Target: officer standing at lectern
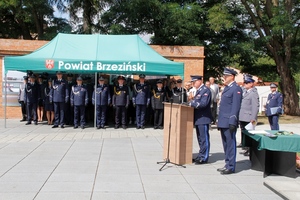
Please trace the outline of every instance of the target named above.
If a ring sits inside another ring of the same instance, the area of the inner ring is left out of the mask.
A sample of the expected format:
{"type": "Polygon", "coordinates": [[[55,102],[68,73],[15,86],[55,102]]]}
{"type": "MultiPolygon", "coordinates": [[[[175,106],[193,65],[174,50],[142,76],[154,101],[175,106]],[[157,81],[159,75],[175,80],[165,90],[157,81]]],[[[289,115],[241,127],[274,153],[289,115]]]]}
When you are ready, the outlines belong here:
{"type": "Polygon", "coordinates": [[[67,86],[67,82],[61,77],[63,76],[61,71],[57,71],[56,75],[57,77],[57,79],[53,80],[52,87],[52,89],[50,93],[50,103],[53,103],[54,105],[55,118],[54,125],[53,124],[52,128],[57,128],[60,123],[61,128],[64,128],[65,105],[69,100],[69,92],[67,86]]]}
{"type": "Polygon", "coordinates": [[[126,123],[126,119],[127,109],[129,105],[129,91],[127,86],[125,84],[124,86],[125,79],[123,76],[119,76],[118,79],[118,85],[116,86],[114,86],[114,93],[112,102],[113,106],[115,109],[115,129],[118,129],[122,123],[122,128],[125,129],[127,128],[126,123]]]}
{"type": "Polygon", "coordinates": [[[144,74],[140,74],[139,76],[139,80],[140,82],[134,85],[133,90],[133,99],[132,97],[133,104],[136,108],[136,119],[137,127],[135,128],[139,129],[141,128],[144,129],[145,127],[145,122],[146,108],[149,106],[150,102],[150,87],[149,85],[145,83],[145,76],[144,74]]]}
{"type": "Polygon", "coordinates": [[[223,74],[223,79],[225,87],[222,93],[221,98],[217,126],[221,133],[222,140],[225,156],[225,166],[216,170],[223,174],[231,174],[235,172],[236,158],[236,133],[239,119],[238,118],[241,105],[242,95],[242,90],[240,86],[235,82],[235,77],[237,72],[232,69],[225,68],[223,74]]]}
{"type": "Polygon", "coordinates": [[[191,77],[191,81],[196,91],[193,100],[188,104],[193,107],[194,107],[194,122],[196,130],[197,138],[200,150],[199,151],[198,156],[194,159],[192,160],[197,164],[204,164],[208,162],[209,156],[210,147],[209,124],[211,123],[212,117],[210,106],[211,98],[211,93],[210,89],[206,87],[203,83],[202,76],[196,75],[192,76],[191,77]]]}
{"type": "Polygon", "coordinates": [[[84,129],[85,123],[85,108],[88,104],[88,92],[86,88],[82,85],[83,80],[81,76],[77,77],[77,85],[72,86],[71,96],[70,98],[71,106],[74,107],[74,129],[78,128],[79,122],[80,122],[80,125],[81,129],[84,129]]]}
{"type": "Polygon", "coordinates": [[[152,108],[154,112],[154,129],[163,129],[163,118],[164,106],[163,102],[165,102],[167,98],[167,96],[166,92],[163,87],[163,82],[162,80],[158,80],[156,86],[157,86],[156,88],[152,90],[152,95],[151,100],[152,108]]]}
{"type": "Polygon", "coordinates": [[[31,123],[32,119],[33,120],[35,125],[37,125],[38,124],[37,119],[37,112],[38,100],[40,96],[40,91],[39,86],[35,81],[35,76],[34,74],[29,77],[30,79],[28,80],[30,80],[25,86],[24,103],[26,104],[27,116],[27,121],[26,125],[32,124],[31,123]]]}
{"type": "Polygon", "coordinates": [[[110,90],[108,86],[104,81],[105,81],[103,77],[99,77],[98,79],[98,83],[97,87],[94,91],[92,97],[92,104],[96,106],[96,121],[97,129],[103,128],[104,129],[105,128],[106,118],[106,114],[107,108],[111,101],[110,92],[110,90]],[[96,99],[96,104],[95,101],[95,97],[96,99]]]}
{"type": "Polygon", "coordinates": [[[182,80],[180,79],[179,78],[176,82],[176,88],[175,86],[172,90],[172,93],[173,103],[177,103],[180,104],[186,102],[187,102],[187,93],[186,89],[182,87],[182,80]]]}

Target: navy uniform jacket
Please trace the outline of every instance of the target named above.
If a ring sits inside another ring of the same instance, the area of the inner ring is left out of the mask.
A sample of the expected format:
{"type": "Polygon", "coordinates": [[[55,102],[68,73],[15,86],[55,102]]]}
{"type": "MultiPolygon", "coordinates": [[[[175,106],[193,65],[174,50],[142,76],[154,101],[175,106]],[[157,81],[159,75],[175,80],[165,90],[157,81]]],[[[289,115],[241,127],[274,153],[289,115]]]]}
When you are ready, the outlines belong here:
{"type": "Polygon", "coordinates": [[[149,105],[150,103],[150,87],[149,85],[144,83],[142,86],[140,83],[136,83],[133,88],[133,99],[132,97],[133,104],[142,105],[149,105]]]}
{"type": "Polygon", "coordinates": [[[24,102],[27,103],[37,103],[39,98],[40,98],[40,88],[38,84],[37,83],[31,84],[32,83],[28,83],[25,85],[24,102]]]}
{"type": "Polygon", "coordinates": [[[153,109],[163,109],[164,107],[163,101],[164,102],[165,102],[167,97],[165,96],[167,96],[166,91],[162,88],[160,92],[158,89],[158,88],[152,90],[152,94],[153,94],[151,98],[151,105],[153,109]]]}
{"type": "Polygon", "coordinates": [[[95,89],[97,90],[93,92],[92,97],[92,102],[94,106],[95,104],[95,92],[97,96],[96,97],[96,101],[97,101],[96,105],[109,105],[111,101],[110,93],[110,89],[109,89],[108,85],[105,84],[101,86],[101,85],[98,84],[97,88],[95,89]]]}
{"type": "Polygon", "coordinates": [[[69,92],[67,86],[67,82],[64,80],[59,81],[57,79],[52,82],[53,87],[50,93],[50,102],[68,102],[69,98],[69,92]]]}
{"type": "Polygon", "coordinates": [[[80,86],[76,85],[72,87],[71,95],[70,102],[71,100],[71,105],[79,106],[83,106],[88,104],[88,92],[86,88],[82,85],[80,86]]]}
{"type": "Polygon", "coordinates": [[[205,86],[206,85],[201,85],[196,92],[194,98],[190,103],[191,106],[194,107],[194,121],[195,125],[206,124],[210,124],[211,122],[212,117],[210,105],[211,99],[211,93],[210,89],[205,86]]]}
{"type": "Polygon", "coordinates": [[[128,87],[123,85],[122,87],[118,86],[115,86],[114,89],[113,102],[111,103],[115,106],[124,106],[128,107],[129,103],[129,92],[128,87]]]}
{"type": "Polygon", "coordinates": [[[270,93],[268,96],[267,102],[266,105],[266,116],[272,116],[271,112],[271,108],[276,107],[281,107],[278,110],[278,114],[282,112],[282,106],[283,98],[281,93],[277,91],[273,92],[275,93],[270,93]]]}
{"type": "Polygon", "coordinates": [[[172,89],[173,104],[174,103],[179,103],[179,104],[183,102],[187,102],[187,95],[186,90],[187,89],[181,88],[176,87],[172,89]]]}
{"type": "Polygon", "coordinates": [[[219,109],[218,124],[218,128],[229,128],[229,124],[236,126],[238,125],[238,120],[242,97],[242,90],[240,86],[235,82],[232,82],[230,85],[225,87],[222,93],[220,105],[219,109]]]}

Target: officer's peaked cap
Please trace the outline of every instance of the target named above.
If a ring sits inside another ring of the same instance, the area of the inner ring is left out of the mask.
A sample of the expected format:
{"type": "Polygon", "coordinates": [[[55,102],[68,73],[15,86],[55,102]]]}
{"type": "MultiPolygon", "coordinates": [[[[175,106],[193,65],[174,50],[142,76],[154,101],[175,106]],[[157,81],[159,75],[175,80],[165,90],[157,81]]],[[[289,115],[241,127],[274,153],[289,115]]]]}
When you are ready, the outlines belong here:
{"type": "Polygon", "coordinates": [[[270,86],[272,88],[277,88],[278,87],[277,84],[273,83],[271,83],[270,86]]]}
{"type": "Polygon", "coordinates": [[[182,79],[179,79],[175,82],[179,83],[182,83],[182,79]]]}
{"type": "Polygon", "coordinates": [[[82,81],[84,79],[80,76],[78,77],[77,78],[78,81],[82,81]]]}
{"type": "Polygon", "coordinates": [[[52,82],[52,78],[50,78],[49,77],[48,82],[52,82]]]}
{"type": "Polygon", "coordinates": [[[23,76],[24,81],[25,80],[28,80],[28,77],[27,76],[23,76]]]}
{"type": "Polygon", "coordinates": [[[38,74],[38,78],[42,78],[44,77],[40,74],[39,76],[38,74]]]}
{"type": "Polygon", "coordinates": [[[118,76],[118,78],[116,79],[121,80],[125,80],[125,77],[123,76],[118,76]]]}
{"type": "Polygon", "coordinates": [[[160,83],[162,84],[164,82],[162,80],[158,80],[157,83],[157,84],[160,83]]]}
{"type": "Polygon", "coordinates": [[[56,74],[62,74],[62,71],[56,71],[56,74]]]}
{"type": "Polygon", "coordinates": [[[245,74],[244,77],[244,82],[247,83],[251,82],[255,82],[255,80],[251,77],[253,76],[249,74],[245,74]]]}
{"type": "Polygon", "coordinates": [[[140,74],[139,77],[141,78],[145,78],[146,77],[145,74],[140,74]]]}
{"type": "Polygon", "coordinates": [[[72,73],[68,73],[67,76],[68,77],[73,77],[73,74],[72,73]]]}
{"type": "Polygon", "coordinates": [[[101,75],[98,79],[98,80],[103,81],[104,81],[104,79],[101,75]]]}
{"type": "Polygon", "coordinates": [[[35,78],[37,77],[33,74],[29,77],[31,78],[35,78]]]}
{"type": "Polygon", "coordinates": [[[226,75],[234,75],[234,77],[237,73],[235,70],[227,68],[224,68],[223,74],[226,75]]]}
{"type": "Polygon", "coordinates": [[[202,76],[198,75],[193,75],[189,76],[191,77],[191,82],[197,81],[198,80],[202,80],[202,76]]]}

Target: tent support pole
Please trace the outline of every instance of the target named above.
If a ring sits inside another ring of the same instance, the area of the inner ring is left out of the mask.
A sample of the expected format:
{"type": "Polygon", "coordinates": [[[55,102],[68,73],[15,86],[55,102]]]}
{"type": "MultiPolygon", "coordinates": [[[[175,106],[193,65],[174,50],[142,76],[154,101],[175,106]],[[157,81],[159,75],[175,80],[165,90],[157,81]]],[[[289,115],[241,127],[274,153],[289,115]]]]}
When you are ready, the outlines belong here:
{"type": "Polygon", "coordinates": [[[97,86],[97,72],[95,72],[95,82],[94,91],[95,97],[93,98],[95,98],[94,113],[94,127],[96,130],[97,124],[97,115],[96,111],[97,107],[97,96],[96,92],[97,86]]]}
{"type": "Polygon", "coordinates": [[[4,108],[4,128],[7,128],[6,123],[6,117],[7,107],[6,109],[7,105],[7,72],[5,72],[5,94],[4,105],[5,103],[4,108]]]}

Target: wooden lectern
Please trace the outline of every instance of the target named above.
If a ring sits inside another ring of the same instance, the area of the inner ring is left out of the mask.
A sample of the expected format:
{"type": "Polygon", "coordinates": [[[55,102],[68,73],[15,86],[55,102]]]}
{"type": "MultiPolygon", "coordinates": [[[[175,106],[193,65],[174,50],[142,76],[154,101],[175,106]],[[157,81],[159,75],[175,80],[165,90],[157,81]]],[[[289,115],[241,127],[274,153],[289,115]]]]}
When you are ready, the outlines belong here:
{"type": "Polygon", "coordinates": [[[170,143],[169,156],[170,162],[180,165],[188,164],[192,163],[193,134],[194,114],[194,108],[184,105],[174,103],[171,105],[171,103],[164,103],[164,155],[163,153],[164,158],[167,158],[168,150],[169,124],[171,119],[170,143]],[[170,119],[171,106],[172,107],[172,115],[170,119]]]}

